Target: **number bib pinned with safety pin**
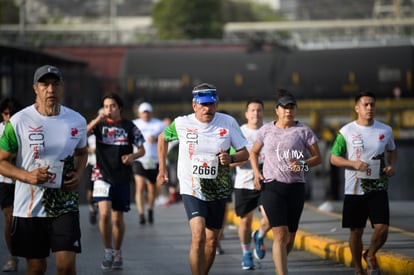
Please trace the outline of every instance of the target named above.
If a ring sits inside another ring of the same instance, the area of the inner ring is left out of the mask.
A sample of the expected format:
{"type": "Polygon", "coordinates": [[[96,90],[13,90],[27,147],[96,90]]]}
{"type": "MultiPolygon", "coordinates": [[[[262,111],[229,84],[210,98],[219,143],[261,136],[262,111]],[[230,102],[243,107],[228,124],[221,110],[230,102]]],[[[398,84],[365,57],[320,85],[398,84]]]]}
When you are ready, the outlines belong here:
{"type": "Polygon", "coordinates": [[[366,171],[357,171],[357,177],[363,179],[379,179],[380,177],[380,171],[381,161],[378,159],[372,159],[374,160],[365,161],[368,165],[368,169],[367,167],[366,171]]]}
{"type": "Polygon", "coordinates": [[[206,179],[214,179],[217,177],[218,171],[218,157],[215,155],[195,155],[192,160],[192,173],[194,177],[196,177],[206,179]]]}
{"type": "Polygon", "coordinates": [[[92,196],[95,197],[108,197],[110,188],[111,185],[108,183],[102,180],[96,180],[94,183],[93,192],[92,196]]]}
{"type": "Polygon", "coordinates": [[[50,176],[46,182],[42,184],[38,184],[37,186],[39,186],[58,189],[62,187],[62,183],[63,173],[64,162],[60,161],[55,161],[40,159],[36,159],[32,165],[30,171],[32,171],[36,169],[41,167],[45,167],[49,166],[48,172],[50,176]]]}

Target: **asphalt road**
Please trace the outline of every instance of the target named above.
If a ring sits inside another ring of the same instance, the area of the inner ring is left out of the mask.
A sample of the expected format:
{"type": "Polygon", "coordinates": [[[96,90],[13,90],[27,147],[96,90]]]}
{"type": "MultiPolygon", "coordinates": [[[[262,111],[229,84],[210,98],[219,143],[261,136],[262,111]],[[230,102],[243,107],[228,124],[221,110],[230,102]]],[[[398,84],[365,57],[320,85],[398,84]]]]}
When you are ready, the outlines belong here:
{"type": "MultiPolygon", "coordinates": [[[[157,274],[174,275],[191,274],[188,263],[188,251],[190,243],[190,233],[182,204],[178,203],[169,207],[157,206],[155,210],[155,223],[151,225],[139,225],[137,212],[135,205],[131,205],[131,211],[125,215],[126,223],[126,233],[123,247],[124,269],[117,271],[102,271],[100,265],[103,255],[103,249],[97,225],[90,225],[88,219],[88,211],[86,206],[82,205],[80,210],[81,214],[82,242],[83,252],[77,256],[77,266],[78,274],[133,274],[152,275],[157,274]]],[[[256,261],[256,269],[252,271],[245,271],[241,269],[241,250],[236,227],[232,225],[226,225],[224,235],[221,244],[225,253],[217,256],[210,273],[220,275],[225,274],[229,275],[253,273],[257,275],[275,274],[273,262],[271,258],[271,240],[266,239],[267,253],[266,257],[260,262],[256,261]]],[[[353,274],[353,269],[332,261],[323,259],[305,251],[294,250],[289,256],[289,274],[353,274]]],[[[0,242],[0,263],[2,266],[7,257],[7,252],[3,238],[0,242]]],[[[52,254],[48,260],[48,270],[46,274],[55,274],[54,263],[54,257],[52,254]]],[[[13,274],[25,274],[26,270],[24,259],[20,259],[19,271],[13,274]]],[[[4,219],[0,217],[0,227],[3,228],[4,219]]]]}

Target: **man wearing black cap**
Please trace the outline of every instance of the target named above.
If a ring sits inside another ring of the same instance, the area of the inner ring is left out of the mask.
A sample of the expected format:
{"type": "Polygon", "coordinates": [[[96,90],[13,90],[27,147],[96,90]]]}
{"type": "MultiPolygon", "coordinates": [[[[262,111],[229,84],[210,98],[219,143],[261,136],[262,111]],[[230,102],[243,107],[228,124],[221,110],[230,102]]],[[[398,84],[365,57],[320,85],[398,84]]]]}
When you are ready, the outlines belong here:
{"type": "Polygon", "coordinates": [[[12,255],[26,258],[28,274],[45,274],[47,266],[46,259],[49,255],[51,249],[56,255],[56,274],[76,274],[76,253],[81,253],[78,199],[77,188],[82,177],[87,160],[87,146],[86,121],[80,114],[60,104],[63,91],[63,76],[57,67],[46,65],[37,69],[34,75],[34,81],[33,88],[36,95],[35,103],[16,113],[6,126],[0,142],[0,174],[16,180],[14,207],[13,213],[14,221],[14,231],[12,237],[12,255]],[[8,161],[15,154],[16,160],[15,166],[8,161]]]}
{"type": "Polygon", "coordinates": [[[248,152],[246,148],[246,140],[242,133],[238,124],[234,118],[226,114],[217,112],[218,100],[215,87],[207,82],[194,87],[192,105],[194,113],[176,118],[170,126],[166,128],[164,132],[159,135],[158,140],[159,173],[157,177],[157,183],[162,184],[168,182],[168,175],[166,161],[168,142],[175,140],[179,140],[178,173],[180,190],[186,211],[192,235],[192,240],[189,257],[192,274],[208,274],[214,261],[219,234],[223,224],[226,202],[231,190],[231,182],[229,170],[229,163],[248,160],[248,152]],[[231,157],[229,151],[231,146],[237,151],[231,157]]]}

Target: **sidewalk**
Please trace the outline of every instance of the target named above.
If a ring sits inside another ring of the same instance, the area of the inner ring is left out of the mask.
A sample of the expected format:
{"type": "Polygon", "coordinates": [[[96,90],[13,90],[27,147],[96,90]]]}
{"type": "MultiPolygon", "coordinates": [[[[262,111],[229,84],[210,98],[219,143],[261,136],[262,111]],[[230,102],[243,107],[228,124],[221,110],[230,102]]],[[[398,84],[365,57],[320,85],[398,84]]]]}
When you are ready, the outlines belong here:
{"type": "MultiPolygon", "coordinates": [[[[351,266],[352,262],[352,258],[348,243],[349,229],[342,229],[341,222],[342,201],[334,201],[329,204],[333,211],[322,211],[318,209],[319,204],[314,202],[310,203],[306,203],[301,219],[295,242],[295,248],[308,251],[319,256],[324,259],[329,259],[351,266]]],[[[414,202],[408,201],[390,201],[391,219],[391,224],[387,242],[377,254],[377,259],[381,269],[382,274],[414,274],[414,202]]],[[[239,225],[239,220],[232,208],[228,210],[227,222],[239,225]]],[[[364,245],[368,245],[372,230],[371,226],[368,221],[363,239],[364,245]]],[[[256,212],[253,224],[253,228],[259,228],[260,213],[256,212]]],[[[267,235],[268,238],[273,239],[271,230],[267,235]]]]}

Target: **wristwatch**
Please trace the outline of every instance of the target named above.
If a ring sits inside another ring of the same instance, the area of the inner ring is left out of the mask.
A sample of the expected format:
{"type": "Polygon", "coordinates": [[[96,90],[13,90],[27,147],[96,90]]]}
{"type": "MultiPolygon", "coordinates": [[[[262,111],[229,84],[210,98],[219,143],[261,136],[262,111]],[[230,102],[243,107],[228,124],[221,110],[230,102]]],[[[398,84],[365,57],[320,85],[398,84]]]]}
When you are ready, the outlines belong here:
{"type": "Polygon", "coordinates": [[[236,162],[236,160],[234,155],[230,155],[230,159],[231,159],[230,163],[232,163],[236,162]]]}

